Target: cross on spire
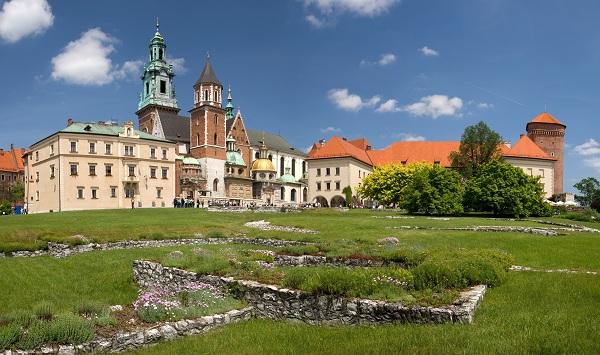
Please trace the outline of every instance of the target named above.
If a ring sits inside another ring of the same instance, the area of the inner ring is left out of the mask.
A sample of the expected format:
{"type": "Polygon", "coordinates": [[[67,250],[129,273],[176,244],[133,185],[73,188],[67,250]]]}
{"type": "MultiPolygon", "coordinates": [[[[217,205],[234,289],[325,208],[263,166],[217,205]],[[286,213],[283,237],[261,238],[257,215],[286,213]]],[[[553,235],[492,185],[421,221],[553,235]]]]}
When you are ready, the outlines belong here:
{"type": "Polygon", "coordinates": [[[157,15],[156,20],[156,31],[159,32],[160,23],[159,22],[159,18],[157,15]]]}

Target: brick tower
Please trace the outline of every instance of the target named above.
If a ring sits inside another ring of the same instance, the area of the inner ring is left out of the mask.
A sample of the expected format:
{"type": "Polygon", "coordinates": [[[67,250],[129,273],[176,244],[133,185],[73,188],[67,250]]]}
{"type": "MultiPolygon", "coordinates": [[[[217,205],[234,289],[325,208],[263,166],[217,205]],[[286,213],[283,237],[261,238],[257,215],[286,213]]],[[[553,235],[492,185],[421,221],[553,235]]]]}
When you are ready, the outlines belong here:
{"type": "Polygon", "coordinates": [[[225,111],[221,106],[223,88],[212,67],[209,56],[206,61],[203,71],[194,86],[194,107],[190,111],[191,115],[190,128],[190,149],[191,155],[200,161],[207,176],[207,188],[214,197],[225,197],[224,170],[226,155],[226,122],[225,111]]]}
{"type": "Polygon", "coordinates": [[[554,164],[554,194],[558,194],[564,192],[563,187],[564,165],[564,139],[566,127],[563,123],[545,111],[526,124],[526,129],[528,137],[534,141],[539,147],[556,160],[554,164]]]}

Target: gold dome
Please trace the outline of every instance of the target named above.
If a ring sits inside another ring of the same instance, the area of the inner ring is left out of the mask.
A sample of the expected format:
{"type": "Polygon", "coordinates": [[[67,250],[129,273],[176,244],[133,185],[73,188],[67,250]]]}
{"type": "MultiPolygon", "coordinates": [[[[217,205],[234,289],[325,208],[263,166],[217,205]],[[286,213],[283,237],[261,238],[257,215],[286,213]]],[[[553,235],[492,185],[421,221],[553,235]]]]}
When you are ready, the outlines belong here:
{"type": "Polygon", "coordinates": [[[252,163],[252,167],[251,170],[254,171],[275,172],[276,172],[276,170],[272,162],[268,159],[257,159],[252,163]]]}

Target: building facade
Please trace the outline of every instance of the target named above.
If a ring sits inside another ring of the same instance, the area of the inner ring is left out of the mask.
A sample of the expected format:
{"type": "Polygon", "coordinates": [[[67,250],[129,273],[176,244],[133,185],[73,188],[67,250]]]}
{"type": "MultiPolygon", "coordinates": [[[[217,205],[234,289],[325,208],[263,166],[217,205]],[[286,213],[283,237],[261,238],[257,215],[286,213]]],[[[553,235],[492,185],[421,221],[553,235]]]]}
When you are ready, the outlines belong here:
{"type": "MultiPolygon", "coordinates": [[[[432,141],[406,142],[396,142],[384,149],[374,150],[364,138],[351,141],[338,137],[333,137],[328,142],[322,141],[314,144],[307,158],[308,170],[309,202],[318,203],[324,206],[339,206],[345,204],[344,187],[350,186],[354,195],[361,182],[375,167],[387,164],[407,164],[421,162],[439,165],[447,168],[451,168],[450,153],[459,149],[460,141],[436,142],[432,141]]],[[[500,149],[505,161],[514,166],[521,168],[527,175],[539,177],[546,199],[563,192],[563,173],[564,137],[566,126],[548,113],[543,113],[526,124],[527,134],[522,134],[514,145],[502,145],[500,149]]]]}
{"type": "Polygon", "coordinates": [[[125,208],[170,207],[175,194],[175,167],[176,147],[175,143],[135,130],[131,121],[121,126],[111,123],[86,123],[69,121],[67,127],[32,145],[25,156],[25,168],[26,182],[25,186],[26,206],[29,213],[52,212],[79,210],[125,208]]]}
{"type": "Polygon", "coordinates": [[[266,146],[268,156],[274,167],[274,182],[278,183],[277,191],[269,200],[270,205],[306,203],[308,196],[305,154],[292,146],[281,136],[262,131],[247,129],[245,120],[239,109],[235,113],[231,88],[224,97],[224,87],[218,78],[208,55],[203,69],[192,89],[194,102],[189,117],[179,115],[179,109],[175,95],[173,80],[175,74],[166,57],[166,44],[157,24],[157,30],[149,45],[150,55],[141,78],[143,85],[137,112],[140,130],[161,138],[177,142],[178,162],[176,166],[176,195],[187,198],[236,201],[241,203],[266,202],[255,187],[256,178],[252,168],[254,162],[259,159],[261,147],[266,146]],[[195,177],[189,175],[192,170],[195,177]]]}

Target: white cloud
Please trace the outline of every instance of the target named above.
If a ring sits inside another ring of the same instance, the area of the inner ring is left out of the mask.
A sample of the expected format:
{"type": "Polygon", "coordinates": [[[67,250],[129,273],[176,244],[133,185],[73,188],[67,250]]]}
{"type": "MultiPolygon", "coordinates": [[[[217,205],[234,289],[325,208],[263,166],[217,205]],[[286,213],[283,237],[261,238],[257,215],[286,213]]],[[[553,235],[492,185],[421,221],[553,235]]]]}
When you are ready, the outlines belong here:
{"type": "Polygon", "coordinates": [[[477,107],[481,109],[490,109],[494,108],[494,104],[483,102],[481,102],[477,104],[477,107]]]}
{"type": "Polygon", "coordinates": [[[443,116],[460,116],[463,105],[463,100],[457,97],[450,98],[445,95],[432,95],[421,98],[418,102],[402,107],[401,110],[415,116],[428,116],[433,118],[437,118],[443,116]]]}
{"type": "Polygon", "coordinates": [[[304,0],[305,7],[315,6],[322,14],[331,14],[345,12],[349,12],[361,16],[365,16],[372,17],[387,12],[391,7],[400,2],[400,0],[304,0]]]}
{"type": "Polygon", "coordinates": [[[321,28],[326,27],[329,23],[327,20],[319,18],[312,14],[308,14],[305,18],[306,21],[315,28],[321,28]]]}
{"type": "Polygon", "coordinates": [[[36,35],[43,33],[53,24],[54,18],[50,6],[46,0],[12,0],[4,2],[0,14],[0,37],[4,40],[10,43],[14,43],[27,36],[36,35]]]}
{"type": "Polygon", "coordinates": [[[370,66],[374,65],[385,66],[389,65],[395,62],[397,58],[396,55],[389,53],[385,53],[387,54],[382,54],[380,58],[376,61],[369,61],[365,59],[361,60],[360,65],[363,66],[370,66]]]}
{"type": "Polygon", "coordinates": [[[338,128],[335,127],[330,126],[325,128],[320,129],[321,133],[329,133],[340,132],[341,130],[342,129],[338,128]]]}
{"type": "Polygon", "coordinates": [[[378,96],[374,96],[371,98],[366,100],[362,98],[358,95],[349,93],[348,89],[344,88],[345,89],[335,89],[329,90],[328,94],[328,98],[339,108],[343,110],[348,111],[356,112],[366,107],[372,107],[376,105],[380,102],[381,98],[378,96]]]}
{"type": "Polygon", "coordinates": [[[593,139],[589,139],[589,140],[582,144],[575,146],[574,151],[578,154],[584,156],[596,155],[600,154],[600,143],[593,139]]]}
{"type": "Polygon", "coordinates": [[[141,70],[142,61],[138,60],[127,61],[120,65],[114,64],[109,56],[115,50],[114,45],[118,40],[105,33],[99,28],[93,28],[81,34],[79,39],[69,42],[58,55],[52,58],[52,73],[51,75],[54,80],[62,80],[71,84],[82,85],[99,86],[109,84],[115,80],[132,78],[138,76],[141,70]]]}
{"type": "Polygon", "coordinates": [[[427,47],[429,46],[425,46],[419,49],[419,50],[423,55],[428,56],[439,56],[439,52],[437,50],[427,47]]]}
{"type": "Polygon", "coordinates": [[[402,132],[404,133],[399,133],[394,135],[394,136],[402,141],[412,141],[410,142],[417,141],[424,141],[426,140],[424,136],[410,133],[406,133],[402,132]]]}
{"type": "Polygon", "coordinates": [[[183,74],[187,72],[187,68],[185,66],[185,59],[183,58],[172,58],[168,57],[167,60],[168,64],[174,65],[173,66],[173,68],[176,74],[183,74]]]}
{"type": "Polygon", "coordinates": [[[402,111],[402,109],[399,105],[398,101],[394,99],[389,99],[380,105],[376,110],[378,112],[382,113],[393,112],[397,112],[402,111]]]}
{"type": "Polygon", "coordinates": [[[600,157],[596,157],[598,158],[594,158],[584,159],[584,164],[589,167],[593,168],[599,171],[600,171],[600,157]]]}

